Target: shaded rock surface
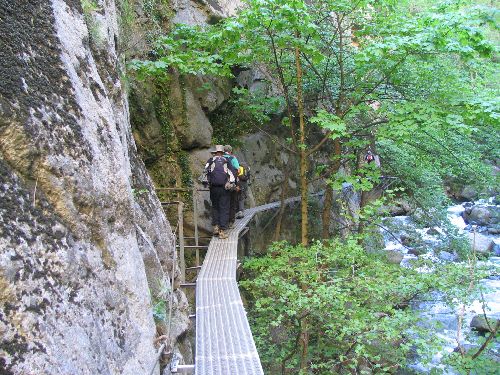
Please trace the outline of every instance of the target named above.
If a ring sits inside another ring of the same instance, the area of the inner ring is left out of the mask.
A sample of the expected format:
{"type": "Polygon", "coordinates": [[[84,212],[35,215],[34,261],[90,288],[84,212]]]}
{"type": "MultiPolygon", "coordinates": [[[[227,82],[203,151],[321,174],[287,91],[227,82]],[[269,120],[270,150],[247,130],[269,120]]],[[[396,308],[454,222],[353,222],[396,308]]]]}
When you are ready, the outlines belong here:
{"type": "Polygon", "coordinates": [[[474,206],[469,208],[464,211],[464,219],[467,224],[478,225],[487,225],[491,222],[493,214],[492,210],[487,207],[481,206],[474,206]]]}
{"type": "MultiPolygon", "coordinates": [[[[160,293],[160,285],[180,271],[172,259],[175,248],[173,235],[143,164],[138,157],[130,129],[127,98],[121,79],[117,43],[120,39],[115,2],[99,2],[99,8],[84,17],[80,1],[60,0],[34,3],[0,0],[1,63],[0,81],[0,366],[6,374],[149,374],[156,350],[153,343],[156,333],[151,296],[160,293]]],[[[168,346],[175,352],[178,338],[188,328],[187,307],[182,292],[176,290],[173,307],[175,322],[168,346]]]]}
{"type": "Polygon", "coordinates": [[[492,238],[491,238],[479,233],[476,233],[476,234],[468,232],[467,235],[469,239],[469,241],[471,245],[475,250],[476,251],[483,254],[487,254],[493,251],[495,246],[495,243],[492,238]]]}
{"type": "Polygon", "coordinates": [[[470,323],[470,327],[475,330],[481,332],[485,333],[486,332],[493,332],[493,331],[499,320],[495,318],[491,317],[486,317],[483,315],[475,315],[470,323]]]}

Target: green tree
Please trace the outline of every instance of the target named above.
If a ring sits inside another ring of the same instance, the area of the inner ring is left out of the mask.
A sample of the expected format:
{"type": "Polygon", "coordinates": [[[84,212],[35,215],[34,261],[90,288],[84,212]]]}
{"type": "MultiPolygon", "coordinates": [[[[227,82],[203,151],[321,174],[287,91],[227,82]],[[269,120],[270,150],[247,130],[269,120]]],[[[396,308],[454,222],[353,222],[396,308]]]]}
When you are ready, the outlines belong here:
{"type": "Polygon", "coordinates": [[[484,38],[480,22],[484,21],[486,12],[481,9],[464,12],[459,2],[447,2],[432,8],[408,13],[406,8],[391,0],[379,1],[366,0],[352,1],[249,0],[240,15],[206,28],[179,26],[170,34],[158,40],[155,61],[134,61],[131,66],[140,74],[166,74],[172,67],[183,73],[231,76],[233,66],[259,66],[269,74],[269,88],[265,95],[282,99],[285,116],[282,123],[289,131],[289,137],[280,144],[300,159],[300,169],[302,244],[308,244],[308,213],[307,204],[311,162],[318,151],[326,148],[332,150],[331,163],[323,168],[325,178],[331,176],[327,189],[323,225],[327,228],[331,202],[331,189],[344,180],[346,172],[356,174],[364,181],[358,186],[366,191],[374,186],[373,175],[366,179],[362,156],[367,147],[374,147],[379,139],[393,140],[398,145],[414,141],[415,131],[422,139],[422,133],[434,141],[433,149],[443,147],[444,133],[456,133],[466,137],[471,131],[470,121],[461,121],[471,114],[466,110],[472,98],[459,95],[462,91],[448,85],[451,79],[433,81],[433,76],[441,74],[454,60],[463,63],[491,54],[492,48],[484,38]],[[439,129],[433,126],[437,117],[441,119],[439,129]],[[461,110],[468,112],[462,115],[455,113],[461,110]]]}
{"type": "MultiPolygon", "coordinates": [[[[299,369],[315,374],[358,373],[363,370],[378,373],[391,373],[406,366],[412,355],[419,354],[423,362],[428,354],[435,354],[439,347],[439,341],[434,333],[435,327],[419,323],[418,314],[408,307],[408,301],[436,289],[447,291],[444,300],[471,299],[478,296],[472,290],[465,296],[460,282],[469,275],[468,267],[452,265],[431,268],[431,272],[425,273],[388,263],[384,255],[366,253],[354,237],[343,241],[317,242],[308,247],[290,245],[284,242],[276,243],[270,247],[266,256],[244,261],[245,279],[239,283],[249,298],[250,310],[249,317],[260,356],[268,373],[297,373],[299,369]],[[305,325],[309,344],[305,353],[302,345],[305,325]]],[[[476,276],[480,278],[484,274],[478,270],[476,276]]]]}

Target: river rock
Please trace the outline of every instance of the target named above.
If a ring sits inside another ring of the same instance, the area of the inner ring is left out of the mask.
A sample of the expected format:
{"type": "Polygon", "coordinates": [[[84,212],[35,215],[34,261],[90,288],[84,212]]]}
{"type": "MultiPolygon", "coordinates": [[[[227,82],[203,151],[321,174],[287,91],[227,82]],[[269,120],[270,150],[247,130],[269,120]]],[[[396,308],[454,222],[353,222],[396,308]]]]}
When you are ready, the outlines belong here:
{"type": "Polygon", "coordinates": [[[492,251],[494,256],[500,256],[500,244],[495,242],[494,243],[493,249],[492,251]]]}
{"type": "Polygon", "coordinates": [[[405,256],[401,253],[397,251],[393,250],[389,250],[385,251],[387,258],[387,260],[391,263],[396,264],[400,264],[404,257],[405,256]]]}
{"type": "Polygon", "coordinates": [[[491,238],[479,233],[476,233],[474,239],[474,233],[472,233],[468,232],[467,235],[472,248],[473,245],[475,249],[478,253],[484,254],[488,254],[491,253],[494,249],[495,245],[495,242],[491,238]]]}
{"type": "Polygon", "coordinates": [[[431,227],[433,228],[430,228],[425,232],[429,235],[435,236],[440,234],[439,230],[435,227],[431,227]]]}
{"type": "Polygon", "coordinates": [[[400,235],[400,237],[401,243],[405,246],[411,247],[416,245],[421,242],[421,239],[417,233],[404,233],[400,235]]]}
{"type": "Polygon", "coordinates": [[[489,234],[500,234],[500,224],[496,224],[488,226],[487,230],[489,234]]]}
{"type": "Polygon", "coordinates": [[[426,247],[422,246],[415,246],[417,247],[413,247],[408,250],[408,254],[415,255],[415,256],[419,256],[425,254],[427,251],[426,247]]]}
{"type": "Polygon", "coordinates": [[[473,207],[466,209],[463,214],[464,220],[467,224],[478,225],[484,226],[490,224],[492,221],[492,217],[495,217],[495,214],[493,208],[482,206],[473,206],[473,207]]]}
{"type": "Polygon", "coordinates": [[[449,252],[445,251],[440,251],[438,257],[440,259],[444,261],[451,262],[456,260],[456,256],[453,254],[449,252]]]}
{"type": "Polygon", "coordinates": [[[388,207],[389,213],[392,216],[405,216],[411,213],[412,209],[410,205],[407,201],[403,200],[397,200],[392,204],[388,207]]]}
{"type": "Polygon", "coordinates": [[[499,319],[492,317],[488,317],[488,321],[487,321],[483,314],[474,316],[470,324],[470,327],[475,330],[481,332],[481,333],[492,332],[496,325],[499,320],[499,319]]]}
{"type": "Polygon", "coordinates": [[[457,195],[457,199],[461,200],[462,201],[472,201],[478,198],[479,195],[477,190],[474,186],[466,185],[461,189],[457,195]]]}

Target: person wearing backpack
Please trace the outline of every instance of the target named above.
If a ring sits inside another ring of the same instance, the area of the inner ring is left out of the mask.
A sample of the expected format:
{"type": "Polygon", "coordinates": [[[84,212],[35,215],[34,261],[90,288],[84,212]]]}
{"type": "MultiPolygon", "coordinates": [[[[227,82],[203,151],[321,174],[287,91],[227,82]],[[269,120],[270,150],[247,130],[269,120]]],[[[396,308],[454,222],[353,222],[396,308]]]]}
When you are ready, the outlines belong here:
{"type": "MultiPolygon", "coordinates": [[[[236,216],[236,212],[238,208],[238,178],[236,177],[236,188],[230,192],[230,198],[229,221],[229,228],[234,228],[234,224],[236,216]]],[[[224,145],[224,156],[228,162],[228,166],[235,177],[237,176],[239,167],[240,167],[239,163],[236,157],[232,153],[232,147],[229,145],[224,145]]]]}
{"type": "Polygon", "coordinates": [[[370,163],[376,160],[375,159],[375,158],[371,150],[368,150],[366,154],[364,160],[365,158],[365,162],[369,164],[370,163]]]}
{"type": "Polygon", "coordinates": [[[234,189],[236,181],[235,176],[229,167],[227,159],[223,156],[224,150],[222,145],[217,145],[215,149],[212,153],[213,155],[207,162],[203,171],[207,176],[207,181],[210,191],[210,198],[212,205],[212,216],[213,234],[218,235],[220,239],[224,239],[228,238],[226,231],[228,227],[230,203],[230,190],[234,189]]]}
{"type": "Polygon", "coordinates": [[[238,196],[238,211],[235,217],[239,219],[244,217],[244,209],[245,201],[247,197],[247,192],[249,183],[250,175],[250,168],[246,165],[240,164],[238,171],[238,185],[239,189],[238,196]]]}

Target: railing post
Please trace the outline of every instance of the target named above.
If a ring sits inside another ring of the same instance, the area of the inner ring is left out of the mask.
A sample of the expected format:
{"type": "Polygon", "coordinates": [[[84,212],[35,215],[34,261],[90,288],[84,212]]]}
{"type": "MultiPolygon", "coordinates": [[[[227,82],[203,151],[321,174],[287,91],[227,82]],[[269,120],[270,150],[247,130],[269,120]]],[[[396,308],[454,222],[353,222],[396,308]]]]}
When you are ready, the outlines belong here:
{"type": "MultiPolygon", "coordinates": [[[[193,188],[192,194],[193,200],[193,218],[194,228],[195,246],[199,246],[198,227],[198,216],[197,201],[197,197],[196,195],[197,191],[194,185],[193,188]]],[[[196,266],[198,267],[200,264],[200,257],[199,248],[196,248],[196,266]]]]}
{"type": "Polygon", "coordinates": [[[183,213],[184,203],[179,201],[178,206],[178,214],[179,236],[179,244],[180,254],[179,258],[181,271],[181,283],[185,283],[185,268],[184,243],[183,218],[183,213]]]}

